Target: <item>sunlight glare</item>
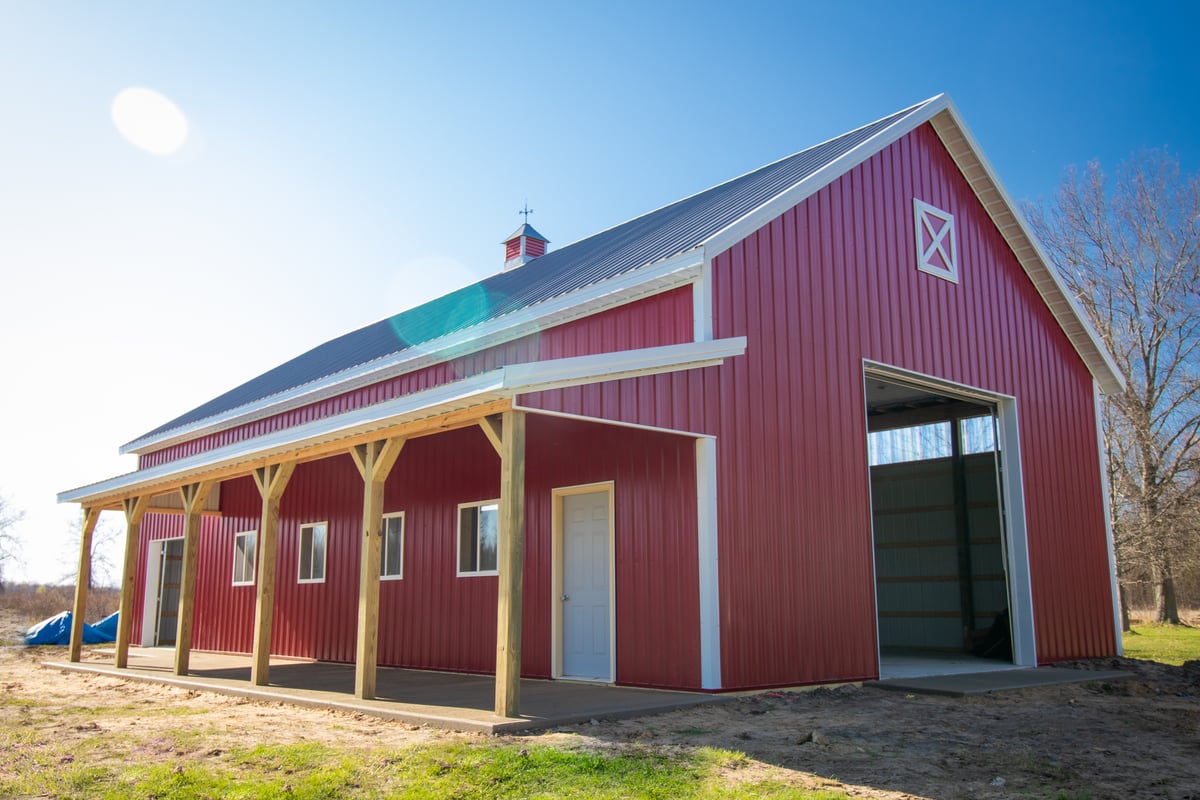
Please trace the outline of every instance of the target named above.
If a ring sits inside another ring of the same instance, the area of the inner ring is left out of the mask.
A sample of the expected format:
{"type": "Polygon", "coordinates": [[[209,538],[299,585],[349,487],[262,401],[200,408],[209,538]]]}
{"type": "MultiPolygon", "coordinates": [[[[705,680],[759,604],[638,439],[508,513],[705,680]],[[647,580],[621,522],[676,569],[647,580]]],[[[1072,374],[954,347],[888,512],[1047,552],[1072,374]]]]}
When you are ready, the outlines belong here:
{"type": "Polygon", "coordinates": [[[119,92],[112,102],[111,113],[114,124],[123,137],[132,144],[155,155],[170,155],[181,148],[188,136],[188,123],[186,117],[173,102],[158,92],[146,88],[130,87],[119,92]]]}

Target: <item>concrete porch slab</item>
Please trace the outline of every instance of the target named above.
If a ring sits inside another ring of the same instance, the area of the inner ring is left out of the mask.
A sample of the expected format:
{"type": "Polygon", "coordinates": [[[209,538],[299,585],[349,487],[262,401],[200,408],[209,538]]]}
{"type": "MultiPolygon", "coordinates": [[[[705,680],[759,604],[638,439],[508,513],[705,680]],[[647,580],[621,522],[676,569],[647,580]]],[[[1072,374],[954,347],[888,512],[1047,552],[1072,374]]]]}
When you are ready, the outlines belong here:
{"type": "MultiPolygon", "coordinates": [[[[100,674],[269,702],[287,703],[307,707],[335,709],[453,730],[499,733],[539,729],[588,721],[593,718],[618,718],[653,714],[723,700],[723,696],[687,692],[632,688],[579,682],[521,679],[521,717],[498,717],[493,713],[495,684],[492,676],[379,667],[377,677],[377,698],[371,701],[354,698],[354,665],[275,658],[271,660],[269,687],[250,685],[250,656],[192,652],[188,676],[173,675],[173,648],[130,648],[128,669],[118,669],[109,661],[87,660],[77,663],[58,661],[43,662],[46,667],[84,673],[100,674]]],[[[89,648],[90,655],[113,655],[112,649],[89,648]]]]}
{"type": "Polygon", "coordinates": [[[1109,682],[1132,678],[1130,673],[1115,671],[1096,671],[1048,667],[1035,668],[1020,668],[968,673],[938,675],[922,677],[900,677],[864,683],[866,687],[917,694],[928,694],[958,697],[1002,691],[1072,683],[1109,682]]]}

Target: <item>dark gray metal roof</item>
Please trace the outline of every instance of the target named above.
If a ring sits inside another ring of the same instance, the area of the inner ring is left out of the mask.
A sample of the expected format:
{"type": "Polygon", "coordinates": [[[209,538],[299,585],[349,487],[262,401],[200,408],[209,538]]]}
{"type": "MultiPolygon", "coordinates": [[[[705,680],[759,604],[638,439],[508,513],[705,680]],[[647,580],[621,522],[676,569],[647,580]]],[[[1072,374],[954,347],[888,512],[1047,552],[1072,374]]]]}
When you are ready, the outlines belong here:
{"type": "Polygon", "coordinates": [[[139,437],[145,439],[210,418],[383,357],[393,356],[413,347],[693,249],[775,197],[926,105],[929,100],[796,154],[542,256],[517,269],[493,275],[477,283],[326,342],[225,393],[139,437]]]}

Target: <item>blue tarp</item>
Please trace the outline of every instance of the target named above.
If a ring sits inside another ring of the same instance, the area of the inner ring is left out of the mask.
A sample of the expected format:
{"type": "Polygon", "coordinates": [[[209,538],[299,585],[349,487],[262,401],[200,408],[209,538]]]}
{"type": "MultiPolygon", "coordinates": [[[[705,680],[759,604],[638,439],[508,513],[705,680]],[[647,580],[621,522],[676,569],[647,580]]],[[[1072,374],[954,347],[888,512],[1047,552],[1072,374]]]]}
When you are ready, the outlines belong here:
{"type": "Polygon", "coordinates": [[[115,641],[117,633],[119,612],[114,612],[91,626],[100,634],[107,637],[106,641],[115,641]]]}
{"type": "MultiPolygon", "coordinates": [[[[70,635],[72,623],[72,612],[64,611],[33,626],[25,633],[24,640],[26,645],[69,645],[70,635]]],[[[106,625],[111,621],[112,634],[88,624],[83,624],[83,643],[88,644],[106,643],[115,641],[116,613],[98,623],[106,625]]]]}

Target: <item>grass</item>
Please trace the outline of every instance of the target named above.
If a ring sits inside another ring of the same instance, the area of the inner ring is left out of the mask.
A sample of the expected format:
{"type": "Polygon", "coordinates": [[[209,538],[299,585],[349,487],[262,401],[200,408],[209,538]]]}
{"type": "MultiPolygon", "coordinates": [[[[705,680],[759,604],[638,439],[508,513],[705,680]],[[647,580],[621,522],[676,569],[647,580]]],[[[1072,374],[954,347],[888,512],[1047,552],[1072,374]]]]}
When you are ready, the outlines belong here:
{"type": "Polygon", "coordinates": [[[1200,628],[1178,625],[1154,624],[1134,625],[1131,632],[1124,635],[1123,640],[1126,657],[1155,661],[1175,665],[1182,665],[1185,661],[1200,659],[1200,628]]]}
{"type": "Polygon", "coordinates": [[[10,740],[5,746],[17,757],[7,773],[0,768],[0,796],[31,795],[144,799],[169,797],[184,800],[215,797],[243,799],[286,797],[301,800],[325,798],[461,798],[465,800],[512,797],[531,798],[731,798],[796,798],[800,800],[834,800],[846,794],[803,790],[772,781],[730,783],[723,779],[723,771],[736,770],[749,762],[743,754],[703,747],[691,753],[668,754],[640,748],[597,750],[487,743],[442,743],[384,752],[363,752],[317,744],[265,745],[171,763],[106,763],[41,748],[36,758],[21,758],[29,743],[10,740]]]}

